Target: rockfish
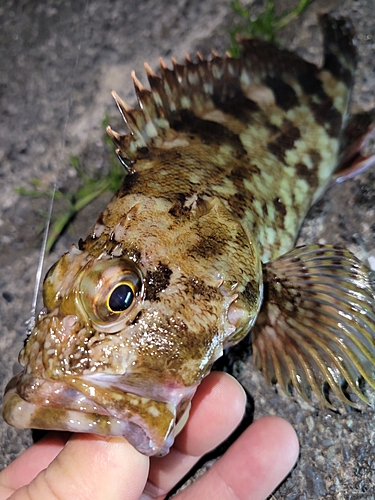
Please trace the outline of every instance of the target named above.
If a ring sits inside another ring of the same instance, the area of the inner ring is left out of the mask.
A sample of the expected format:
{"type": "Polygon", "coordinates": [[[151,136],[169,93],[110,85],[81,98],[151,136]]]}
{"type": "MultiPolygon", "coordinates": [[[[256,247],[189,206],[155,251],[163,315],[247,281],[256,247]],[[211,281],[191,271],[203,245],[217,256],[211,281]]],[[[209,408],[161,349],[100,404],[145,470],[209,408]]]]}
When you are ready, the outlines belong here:
{"type": "Polygon", "coordinates": [[[43,288],[44,305],[19,357],[23,369],[6,387],[3,411],[5,420],[15,426],[123,436],[142,453],[150,455],[167,453],[179,429],[184,425],[195,390],[225,349],[251,333],[255,362],[268,380],[309,400],[313,394],[328,407],[327,387],[346,404],[356,405],[356,398],[368,402],[360,380],[375,388],[375,298],[369,270],[346,249],[317,245],[295,246],[296,238],[307,211],[324,190],[338,167],[344,163],[347,147],[348,107],[357,57],[350,23],[326,15],[319,17],[324,39],[324,62],[320,68],[290,52],[260,40],[241,40],[242,54],[238,59],[226,56],[187,58],[183,65],[172,59],[173,69],[160,62],[160,77],[146,66],[150,91],[132,74],[140,108],[134,109],[113,95],[131,134],[125,136],[107,128],[127,173],[122,186],[97,221],[87,238],[72,246],[47,273],[43,288]],[[344,382],[354,397],[354,401],[343,388],[344,382]]]}

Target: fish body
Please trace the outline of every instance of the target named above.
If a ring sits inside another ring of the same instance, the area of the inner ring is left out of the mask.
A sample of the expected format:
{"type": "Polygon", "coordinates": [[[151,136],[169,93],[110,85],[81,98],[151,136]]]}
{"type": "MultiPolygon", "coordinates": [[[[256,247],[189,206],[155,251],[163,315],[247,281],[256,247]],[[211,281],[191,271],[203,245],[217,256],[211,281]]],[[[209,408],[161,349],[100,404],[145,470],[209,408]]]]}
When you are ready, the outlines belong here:
{"type": "Polygon", "coordinates": [[[294,249],[297,234],[308,209],[324,189],[340,162],[342,130],[345,126],[356,60],[351,28],[345,20],[322,16],[325,59],[321,69],[294,54],[256,40],[243,40],[241,58],[213,56],[211,60],[186,61],[182,66],[174,61],[172,70],[161,63],[161,78],[146,67],[151,91],[133,77],[141,109],[132,109],[115,94],[115,100],[132,134],[124,135],[108,130],[117,148],[117,153],[128,172],[123,184],[86,239],[70,249],[48,272],[43,287],[44,306],[19,358],[24,370],[7,385],[3,416],[11,425],[125,436],[142,454],[165,454],[188,416],[189,405],[197,386],[226,347],[235,344],[252,330],[255,359],[269,381],[276,380],[287,392],[289,383],[306,399],[310,389],[328,406],[322,387],[326,381],[341,400],[348,401],[341,389],[340,377],[344,377],[357,396],[366,399],[358,385],[360,375],[373,385],[375,308],[372,286],[366,269],[349,252],[329,246],[294,249]],[[316,333],[312,312],[318,304],[321,327],[316,333]],[[352,315],[343,328],[347,335],[343,342],[338,317],[352,315]],[[331,304],[325,299],[334,292],[331,304]]]}

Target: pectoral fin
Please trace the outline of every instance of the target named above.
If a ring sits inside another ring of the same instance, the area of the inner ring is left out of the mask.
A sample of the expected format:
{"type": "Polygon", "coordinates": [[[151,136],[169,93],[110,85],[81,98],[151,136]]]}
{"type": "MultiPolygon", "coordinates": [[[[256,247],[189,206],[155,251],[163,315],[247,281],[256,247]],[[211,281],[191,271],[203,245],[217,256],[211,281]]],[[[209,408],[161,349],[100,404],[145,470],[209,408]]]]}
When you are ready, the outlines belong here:
{"type": "Polygon", "coordinates": [[[327,384],[341,401],[355,407],[356,403],[349,400],[343,389],[346,384],[363,402],[369,402],[360,385],[362,378],[375,389],[375,308],[374,285],[367,268],[347,250],[331,246],[310,245],[297,248],[264,267],[265,294],[263,307],[252,332],[255,365],[261,368],[268,382],[276,381],[287,394],[289,385],[306,400],[310,401],[311,390],[324,405],[333,408],[326,395],[327,384]]]}

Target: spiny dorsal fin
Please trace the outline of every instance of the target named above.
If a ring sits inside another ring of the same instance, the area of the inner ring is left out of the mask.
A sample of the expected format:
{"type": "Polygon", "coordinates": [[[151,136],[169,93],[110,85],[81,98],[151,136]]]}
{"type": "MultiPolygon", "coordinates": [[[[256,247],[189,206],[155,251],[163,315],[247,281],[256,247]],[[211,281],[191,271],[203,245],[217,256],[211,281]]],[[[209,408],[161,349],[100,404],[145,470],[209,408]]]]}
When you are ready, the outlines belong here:
{"type": "MultiPolygon", "coordinates": [[[[132,72],[135,91],[141,108],[136,110],[125,103],[114,93],[115,101],[130,131],[130,137],[110,134],[123,160],[133,162],[137,160],[139,150],[158,148],[169,148],[179,133],[174,129],[175,124],[182,121],[187,112],[201,119],[210,120],[214,111],[218,109],[225,113],[233,111],[233,103],[238,105],[238,97],[252,104],[255,111],[258,105],[264,110],[264,106],[276,105],[282,108],[298,106],[298,96],[301,92],[317,95],[317,102],[321,101],[322,110],[314,110],[319,114],[325,110],[327,96],[322,90],[322,82],[319,77],[320,71],[316,66],[303,60],[297,55],[286,50],[280,50],[270,43],[258,40],[245,39],[241,40],[242,52],[240,58],[236,59],[227,54],[221,58],[214,50],[210,59],[206,59],[198,52],[196,63],[187,55],[183,65],[172,59],[172,70],[160,58],[159,63],[160,76],[156,75],[149,66],[145,64],[150,90],[146,89],[132,72]],[[259,92],[259,88],[266,89],[266,93],[259,92]],[[271,98],[265,99],[267,91],[271,98]]],[[[319,17],[324,36],[325,58],[323,70],[330,72],[336,80],[342,80],[347,87],[351,83],[356,57],[350,29],[347,22],[343,20],[335,20],[326,15],[319,17]]],[[[341,113],[345,112],[347,99],[343,97],[343,103],[341,113]]],[[[335,129],[333,135],[340,133],[335,129]]]]}

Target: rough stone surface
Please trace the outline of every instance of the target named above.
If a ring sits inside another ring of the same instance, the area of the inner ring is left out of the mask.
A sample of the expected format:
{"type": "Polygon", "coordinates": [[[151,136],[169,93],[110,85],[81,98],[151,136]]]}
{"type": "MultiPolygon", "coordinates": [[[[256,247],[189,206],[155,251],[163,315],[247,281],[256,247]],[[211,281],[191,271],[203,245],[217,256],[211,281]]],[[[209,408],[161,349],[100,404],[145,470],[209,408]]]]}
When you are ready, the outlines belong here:
{"type": "MultiPolygon", "coordinates": [[[[207,54],[212,46],[223,51],[228,45],[227,31],[233,17],[228,0],[127,1],[69,0],[26,1],[6,0],[0,5],[0,93],[1,97],[0,148],[0,325],[0,393],[10,377],[25,334],[25,323],[29,315],[41,239],[40,230],[48,203],[46,199],[30,199],[17,194],[15,187],[29,188],[35,177],[48,189],[58,172],[60,185],[65,186],[76,183],[75,172],[69,165],[69,158],[76,154],[95,169],[106,171],[107,152],[103,140],[102,120],[107,113],[115,129],[123,129],[109,93],[114,88],[126,101],[133,102],[134,98],[130,77],[131,68],[142,76],[144,59],[155,69],[158,55],[167,58],[172,54],[179,59],[198,48],[207,54]]],[[[375,413],[368,408],[360,412],[344,408],[338,413],[318,409],[282,395],[266,385],[261,375],[253,370],[251,360],[236,360],[235,367],[239,378],[253,399],[256,417],[267,414],[279,415],[290,421],[297,430],[301,445],[300,460],[291,474],[274,495],[275,499],[375,499],[375,413]]],[[[373,170],[339,185],[333,185],[312,210],[301,233],[300,241],[318,241],[344,245],[364,260],[375,256],[374,216],[375,174],[373,170]]],[[[352,19],[357,31],[360,60],[353,98],[353,110],[375,108],[375,43],[374,0],[316,0],[305,14],[281,33],[281,42],[313,61],[320,59],[320,39],[315,13],[333,8],[352,19]]],[[[103,198],[82,212],[45,262],[46,269],[74,241],[84,235],[107,201],[103,198]]],[[[0,466],[5,466],[31,443],[31,432],[15,430],[0,421],[0,466]]],[[[292,5],[292,1],[279,0],[276,6],[292,5]]]]}

